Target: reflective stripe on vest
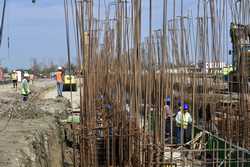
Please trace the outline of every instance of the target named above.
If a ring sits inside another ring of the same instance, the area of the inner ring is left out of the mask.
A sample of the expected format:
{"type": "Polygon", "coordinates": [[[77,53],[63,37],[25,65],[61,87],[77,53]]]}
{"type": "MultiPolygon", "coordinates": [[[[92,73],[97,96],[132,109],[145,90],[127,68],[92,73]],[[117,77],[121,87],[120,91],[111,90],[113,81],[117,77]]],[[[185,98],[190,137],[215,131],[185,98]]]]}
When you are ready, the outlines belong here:
{"type": "Polygon", "coordinates": [[[179,111],[181,112],[181,114],[177,114],[177,121],[176,119],[177,126],[182,128],[187,129],[189,121],[189,117],[190,117],[189,113],[183,113],[183,111],[179,111]]]}

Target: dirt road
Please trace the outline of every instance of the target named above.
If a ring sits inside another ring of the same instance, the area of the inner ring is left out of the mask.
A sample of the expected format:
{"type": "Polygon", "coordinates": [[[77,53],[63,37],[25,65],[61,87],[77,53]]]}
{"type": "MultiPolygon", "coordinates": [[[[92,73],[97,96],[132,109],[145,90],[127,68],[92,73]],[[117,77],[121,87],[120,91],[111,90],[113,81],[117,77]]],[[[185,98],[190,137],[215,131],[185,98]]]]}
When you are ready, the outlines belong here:
{"type": "MultiPolygon", "coordinates": [[[[76,109],[76,110],[80,108],[80,90],[78,87],[77,91],[73,91],[72,94],[72,106],[73,110],[76,109]]],[[[45,99],[49,99],[53,98],[52,99],[57,97],[57,92],[55,88],[53,89],[52,89],[45,94],[43,98],[45,99]]],[[[71,100],[71,92],[69,91],[65,92],[63,92],[63,97],[69,100],[70,102],[71,100]]]]}
{"type": "Polygon", "coordinates": [[[31,85],[32,95],[27,103],[23,103],[19,92],[12,88],[12,85],[1,85],[0,88],[0,157],[0,167],[34,167],[38,166],[55,167],[62,167],[62,155],[61,144],[62,142],[60,137],[61,130],[57,123],[59,117],[64,117],[65,114],[69,106],[69,101],[64,98],[54,98],[55,96],[51,98],[47,97],[46,94],[54,91],[54,82],[47,80],[40,80],[31,85]]]}

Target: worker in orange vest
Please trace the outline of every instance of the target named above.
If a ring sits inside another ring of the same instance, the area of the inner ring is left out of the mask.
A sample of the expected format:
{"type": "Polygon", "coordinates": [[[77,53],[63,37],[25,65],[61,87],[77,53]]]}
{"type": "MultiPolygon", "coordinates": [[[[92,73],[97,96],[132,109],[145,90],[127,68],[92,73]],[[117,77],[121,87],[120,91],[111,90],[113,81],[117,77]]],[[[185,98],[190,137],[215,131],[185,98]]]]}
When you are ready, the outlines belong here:
{"type": "Polygon", "coordinates": [[[64,76],[62,67],[58,67],[58,69],[55,75],[56,80],[57,88],[58,97],[62,97],[63,83],[64,83],[63,78],[63,74],[64,76]]]}

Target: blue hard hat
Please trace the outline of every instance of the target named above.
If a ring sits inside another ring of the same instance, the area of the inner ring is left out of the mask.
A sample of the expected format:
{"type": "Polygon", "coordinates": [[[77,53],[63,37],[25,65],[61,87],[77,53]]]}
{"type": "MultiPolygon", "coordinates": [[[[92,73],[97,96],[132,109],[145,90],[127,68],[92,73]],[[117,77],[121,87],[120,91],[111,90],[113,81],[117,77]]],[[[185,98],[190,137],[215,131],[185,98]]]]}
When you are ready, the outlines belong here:
{"type": "Polygon", "coordinates": [[[181,106],[181,99],[178,99],[178,105],[181,106]]]}
{"type": "Polygon", "coordinates": [[[171,100],[170,96],[167,96],[166,98],[166,102],[170,102],[171,100]]]}
{"type": "Polygon", "coordinates": [[[189,105],[185,103],[183,107],[184,110],[188,110],[189,109],[189,105]]]}
{"type": "Polygon", "coordinates": [[[112,110],[112,105],[110,104],[106,104],[105,107],[107,110],[112,110]]]}

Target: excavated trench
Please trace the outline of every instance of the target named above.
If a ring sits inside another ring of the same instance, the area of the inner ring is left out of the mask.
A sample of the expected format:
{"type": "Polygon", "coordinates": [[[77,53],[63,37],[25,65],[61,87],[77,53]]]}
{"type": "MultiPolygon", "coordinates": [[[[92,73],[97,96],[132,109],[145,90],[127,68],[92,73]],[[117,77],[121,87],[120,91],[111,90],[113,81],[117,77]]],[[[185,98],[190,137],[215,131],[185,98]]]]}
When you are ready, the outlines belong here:
{"type": "Polygon", "coordinates": [[[46,86],[39,86],[39,84],[31,87],[33,91],[31,98],[27,103],[22,103],[20,95],[11,89],[4,91],[0,91],[1,96],[0,99],[0,167],[60,167],[65,166],[63,158],[64,156],[63,129],[60,125],[59,120],[66,118],[68,107],[69,109],[70,104],[68,100],[64,98],[56,98],[46,99],[42,98],[44,92],[49,91],[53,84],[46,84],[46,86]]]}

